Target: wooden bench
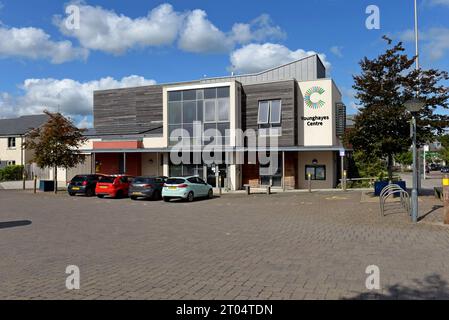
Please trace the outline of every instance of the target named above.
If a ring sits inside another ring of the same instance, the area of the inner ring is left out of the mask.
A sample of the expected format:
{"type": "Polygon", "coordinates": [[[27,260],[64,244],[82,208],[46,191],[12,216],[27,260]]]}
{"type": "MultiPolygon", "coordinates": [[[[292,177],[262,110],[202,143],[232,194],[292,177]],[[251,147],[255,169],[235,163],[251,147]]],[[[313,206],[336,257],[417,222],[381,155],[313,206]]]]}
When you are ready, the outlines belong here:
{"type": "Polygon", "coordinates": [[[248,184],[244,185],[245,190],[248,196],[249,195],[251,194],[251,189],[263,189],[267,195],[270,195],[271,193],[271,186],[267,185],[264,185],[252,186],[248,184]]]}

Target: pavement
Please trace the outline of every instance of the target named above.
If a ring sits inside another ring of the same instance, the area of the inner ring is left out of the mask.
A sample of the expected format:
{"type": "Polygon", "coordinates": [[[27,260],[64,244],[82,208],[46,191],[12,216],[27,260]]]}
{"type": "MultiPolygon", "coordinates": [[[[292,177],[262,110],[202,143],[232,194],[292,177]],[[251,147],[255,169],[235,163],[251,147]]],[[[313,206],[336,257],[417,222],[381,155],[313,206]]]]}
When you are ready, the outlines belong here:
{"type": "Polygon", "coordinates": [[[322,299],[449,299],[449,228],[440,223],[442,215],[441,202],[432,197],[421,197],[420,202],[421,221],[416,225],[411,224],[408,215],[392,203],[386,216],[381,218],[378,202],[362,202],[362,192],[346,192],[285,193],[272,195],[254,195],[230,194],[211,200],[197,201],[193,203],[140,201],[71,197],[64,194],[34,194],[30,192],[0,191],[0,299],[87,299],[92,300],[115,299],[271,299],[275,300],[322,299]],[[66,289],[66,268],[72,264],[80,268],[80,290],[66,289]],[[367,290],[367,268],[374,265],[380,269],[379,290],[367,290]]]}

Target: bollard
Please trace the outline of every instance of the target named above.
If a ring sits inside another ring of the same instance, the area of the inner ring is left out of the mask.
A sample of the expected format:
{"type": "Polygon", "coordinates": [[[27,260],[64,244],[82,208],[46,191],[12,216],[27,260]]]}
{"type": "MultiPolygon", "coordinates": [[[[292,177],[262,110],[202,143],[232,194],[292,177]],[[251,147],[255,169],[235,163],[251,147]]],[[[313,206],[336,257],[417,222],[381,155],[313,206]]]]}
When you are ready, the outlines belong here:
{"type": "Polygon", "coordinates": [[[38,193],[37,192],[37,175],[35,175],[34,178],[34,194],[38,193]]]}
{"type": "Polygon", "coordinates": [[[313,192],[312,191],[312,184],[311,175],[309,172],[308,177],[308,185],[309,193],[313,192]]]}
{"type": "Polygon", "coordinates": [[[347,191],[347,172],[345,169],[343,172],[343,178],[342,183],[343,187],[343,191],[347,191]]]}
{"type": "Polygon", "coordinates": [[[22,174],[23,184],[23,190],[26,190],[26,173],[24,170],[22,174]]]}
{"type": "Polygon", "coordinates": [[[445,175],[445,177],[443,179],[443,193],[444,211],[444,224],[449,224],[449,179],[447,175],[445,175]]]}

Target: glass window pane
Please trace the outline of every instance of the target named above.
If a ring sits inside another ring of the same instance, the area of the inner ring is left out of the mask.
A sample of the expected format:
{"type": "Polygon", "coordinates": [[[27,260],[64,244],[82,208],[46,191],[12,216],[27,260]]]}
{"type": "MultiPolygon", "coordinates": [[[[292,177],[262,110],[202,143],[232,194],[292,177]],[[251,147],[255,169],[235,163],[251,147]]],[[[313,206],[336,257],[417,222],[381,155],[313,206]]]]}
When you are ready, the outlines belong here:
{"type": "Polygon", "coordinates": [[[221,87],[217,89],[217,97],[220,98],[229,98],[230,96],[230,88],[228,87],[221,87]]]}
{"type": "Polygon", "coordinates": [[[168,99],[170,102],[177,101],[181,101],[182,99],[182,91],[172,91],[168,92],[168,99]]]}
{"type": "Polygon", "coordinates": [[[309,173],[311,176],[311,180],[315,180],[315,167],[310,166],[306,166],[306,174],[305,179],[308,180],[309,173]]]}
{"type": "Polygon", "coordinates": [[[259,106],[258,123],[261,124],[267,124],[269,119],[269,102],[265,101],[261,101],[263,102],[259,102],[259,106]]]}
{"type": "Polygon", "coordinates": [[[204,89],[204,99],[216,99],[217,95],[217,89],[215,88],[210,88],[208,89],[204,89]]]}
{"type": "Polygon", "coordinates": [[[275,100],[271,102],[271,115],[270,122],[272,123],[279,124],[281,121],[281,101],[279,100],[275,100]]]}
{"type": "Polygon", "coordinates": [[[318,166],[320,167],[316,167],[315,173],[316,177],[315,175],[316,180],[326,180],[326,170],[324,166],[318,166]]]}
{"type": "Polygon", "coordinates": [[[229,99],[227,98],[223,99],[219,99],[218,102],[218,121],[229,121],[229,99]]]}
{"type": "Polygon", "coordinates": [[[189,101],[196,100],[196,90],[185,90],[187,91],[183,91],[183,101],[189,101]]]}
{"type": "Polygon", "coordinates": [[[199,100],[198,102],[197,100],[197,116],[196,120],[202,122],[203,120],[204,105],[203,100],[199,100]]]}
{"type": "Polygon", "coordinates": [[[196,102],[194,101],[189,101],[187,102],[183,102],[183,123],[194,123],[192,122],[196,120],[196,102]]]}
{"type": "Polygon", "coordinates": [[[185,137],[188,138],[192,138],[193,136],[193,125],[191,124],[185,124],[184,123],[183,128],[186,132],[184,134],[185,137]]]}
{"type": "Polygon", "coordinates": [[[168,106],[169,110],[169,124],[181,124],[182,122],[182,106],[181,102],[170,102],[168,106]]]}
{"type": "Polygon", "coordinates": [[[204,121],[207,122],[215,122],[216,120],[216,100],[207,100],[205,101],[204,116],[204,121]]]}
{"type": "Polygon", "coordinates": [[[204,98],[204,90],[197,90],[196,93],[196,99],[199,100],[203,100],[204,98]]]}
{"type": "Polygon", "coordinates": [[[223,137],[226,136],[226,132],[229,135],[230,125],[230,123],[218,123],[217,125],[217,129],[218,131],[223,137]],[[227,132],[225,131],[229,131],[227,132]]]}

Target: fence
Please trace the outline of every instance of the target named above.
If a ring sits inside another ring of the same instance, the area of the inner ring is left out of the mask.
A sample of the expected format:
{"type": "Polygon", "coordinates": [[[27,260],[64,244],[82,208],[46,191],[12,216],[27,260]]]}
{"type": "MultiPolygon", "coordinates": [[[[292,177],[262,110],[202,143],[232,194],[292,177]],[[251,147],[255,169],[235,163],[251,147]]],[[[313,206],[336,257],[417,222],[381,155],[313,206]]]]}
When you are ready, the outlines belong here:
{"type": "Polygon", "coordinates": [[[42,168],[38,166],[34,163],[25,166],[25,171],[27,180],[32,180],[36,175],[39,180],[46,180],[50,179],[50,168],[42,168]]]}

